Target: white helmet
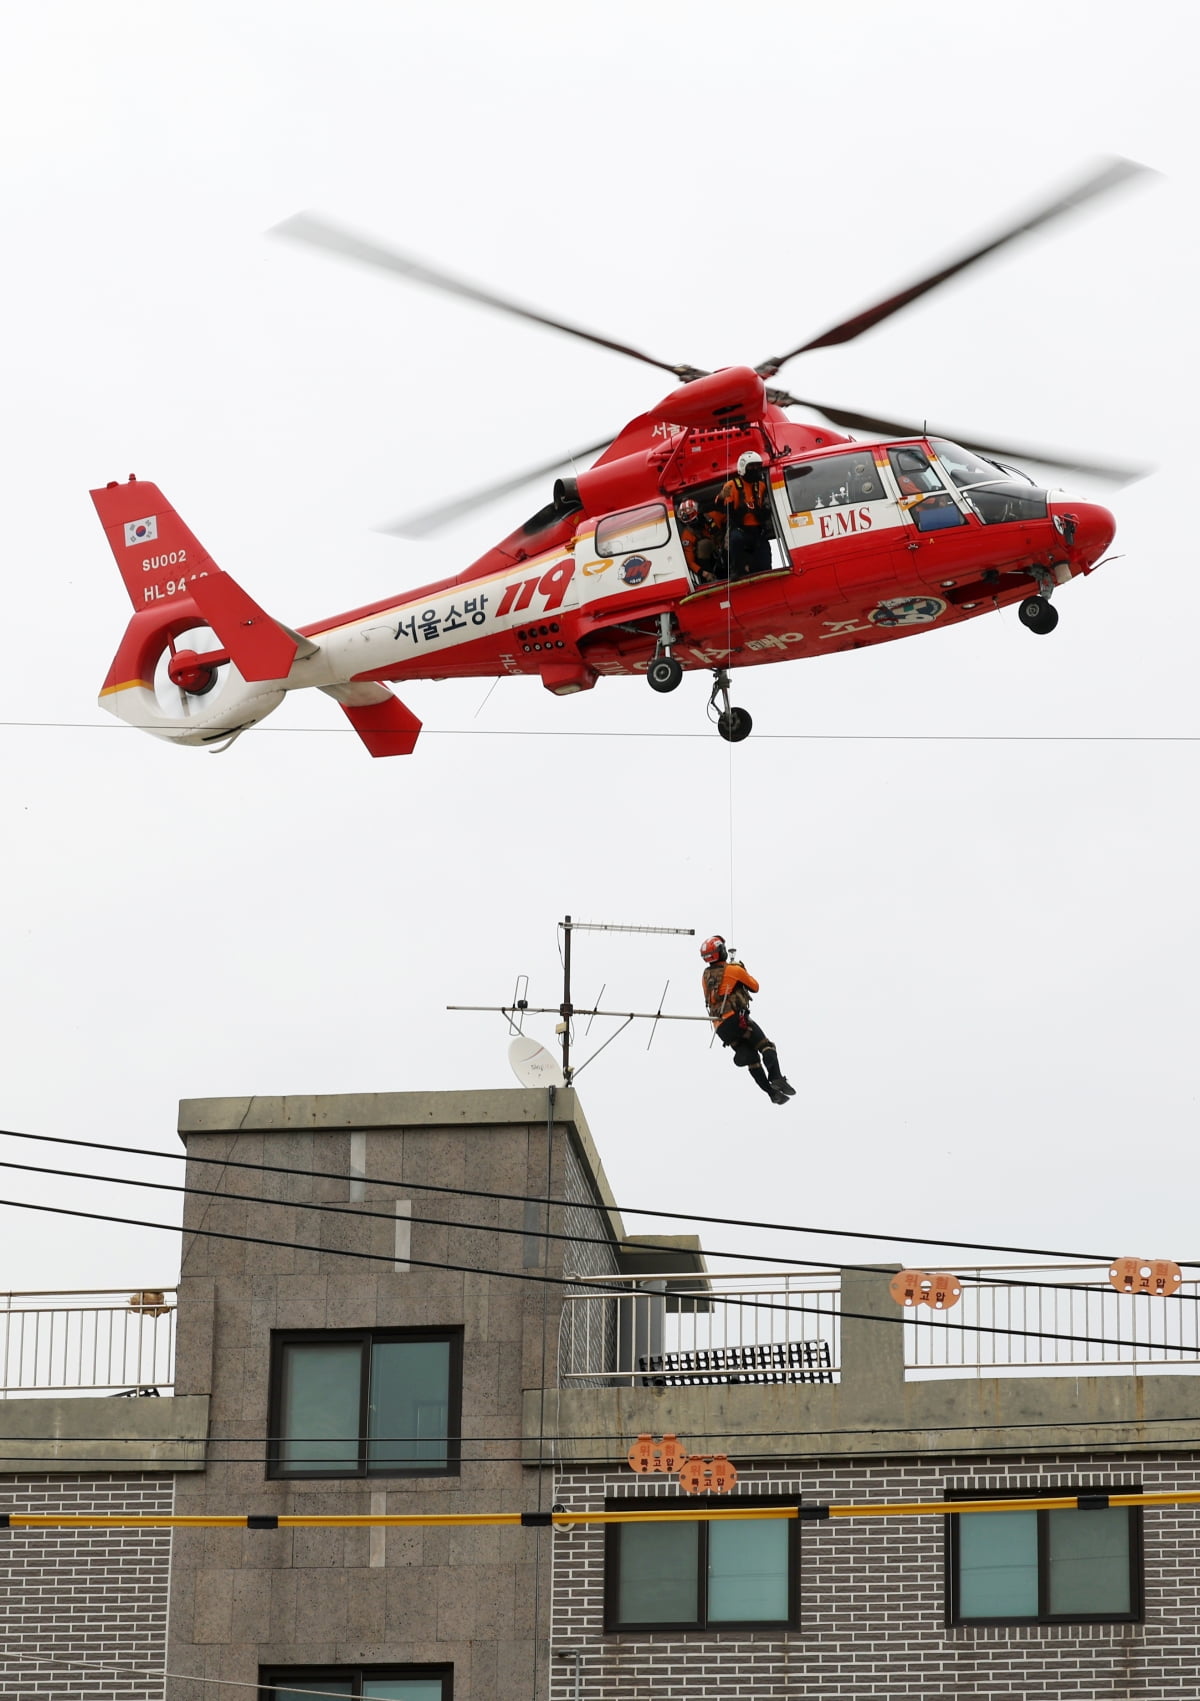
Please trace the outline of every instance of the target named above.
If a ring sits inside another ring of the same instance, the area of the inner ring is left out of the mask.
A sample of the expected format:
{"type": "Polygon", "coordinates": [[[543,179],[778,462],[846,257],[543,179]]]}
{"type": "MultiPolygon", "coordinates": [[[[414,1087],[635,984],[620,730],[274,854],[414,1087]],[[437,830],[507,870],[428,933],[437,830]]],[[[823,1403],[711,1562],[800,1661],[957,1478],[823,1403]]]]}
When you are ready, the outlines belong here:
{"type": "Polygon", "coordinates": [[[737,470],[738,475],[744,477],[749,467],[753,465],[762,465],[762,457],[758,453],[751,451],[742,454],[738,459],[737,470]]]}

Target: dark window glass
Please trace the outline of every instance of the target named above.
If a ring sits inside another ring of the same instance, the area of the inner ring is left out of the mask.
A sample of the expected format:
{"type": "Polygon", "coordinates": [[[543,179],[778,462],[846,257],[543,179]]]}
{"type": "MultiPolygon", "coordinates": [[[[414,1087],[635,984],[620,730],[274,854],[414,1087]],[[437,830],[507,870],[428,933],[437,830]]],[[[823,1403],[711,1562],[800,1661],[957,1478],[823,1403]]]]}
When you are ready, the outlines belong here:
{"type": "Polygon", "coordinates": [[[259,1681],[259,1701],[304,1701],[305,1693],[358,1698],[367,1701],[452,1701],[452,1669],[448,1667],[409,1667],[382,1668],[277,1668],[261,1671],[259,1681]]]}
{"type": "Polygon", "coordinates": [[[389,1331],[276,1337],[271,1424],[271,1475],[320,1477],[374,1474],[449,1474],[457,1472],[461,1341],[458,1332],[389,1331]]]}
{"type": "MultiPolygon", "coordinates": [[[[797,1524],[794,1520],[724,1519],[717,1521],[612,1524],[606,1533],[607,1615],[609,1630],[648,1628],[698,1629],[793,1624],[794,1615],[794,1580],[797,1524]]],[[[652,1510],[651,1504],[611,1501],[611,1509],[652,1510]]],[[[654,1503],[659,1510],[675,1503],[654,1503]]]]}
{"type": "Polygon", "coordinates": [[[1140,1615],[1140,1516],[1135,1508],[1092,1509],[1033,1510],[958,1515],[950,1520],[952,1616],[956,1622],[1017,1620],[1038,1621],[1137,1619],[1140,1615]]]}
{"type": "Polygon", "coordinates": [[[932,445],[954,484],[962,489],[966,500],[982,521],[987,524],[1032,520],[1046,517],[1048,512],[1048,492],[1035,486],[1018,470],[984,458],[971,451],[942,440],[934,440],[932,445]]]}
{"type": "Polygon", "coordinates": [[[785,478],[790,508],[793,513],[804,513],[837,506],[852,505],[887,499],[881,476],[870,451],[858,451],[852,454],[831,456],[785,468],[785,478]]]}

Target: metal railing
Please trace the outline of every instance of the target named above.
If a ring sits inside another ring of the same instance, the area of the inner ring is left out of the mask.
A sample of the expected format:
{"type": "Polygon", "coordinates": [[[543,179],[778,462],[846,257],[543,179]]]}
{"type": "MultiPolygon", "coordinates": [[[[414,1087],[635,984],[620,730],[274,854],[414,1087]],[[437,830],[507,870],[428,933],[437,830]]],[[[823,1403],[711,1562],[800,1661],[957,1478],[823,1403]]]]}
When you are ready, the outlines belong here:
{"type": "Polygon", "coordinates": [[[600,1387],[737,1381],[748,1382],[835,1380],[840,1361],[839,1272],[773,1272],[760,1275],[706,1273],[700,1278],[693,1272],[634,1280],[627,1277],[581,1278],[578,1290],[565,1295],[560,1334],[560,1385],[600,1387]]]}
{"type": "Polygon", "coordinates": [[[170,1287],[138,1290],[81,1290],[69,1293],[41,1291],[0,1294],[0,1396],[7,1398],[54,1394],[169,1392],[173,1386],[177,1292],[170,1287]]]}
{"type": "Polygon", "coordinates": [[[1109,1283],[1106,1265],[1000,1266],[959,1270],[963,1296],[953,1308],[937,1314],[922,1306],[911,1313],[905,1327],[907,1376],[922,1378],[974,1375],[1049,1374],[1056,1370],[1086,1368],[1088,1374],[1179,1371],[1200,1368],[1200,1282],[1188,1279],[1172,1297],[1121,1294],[1109,1283]]]}
{"type": "MultiPolygon", "coordinates": [[[[840,1270],[812,1272],[703,1273],[633,1280],[627,1277],[583,1278],[565,1298],[560,1337],[559,1376],[562,1387],[656,1386],[732,1382],[837,1380],[843,1367],[840,1270]]],[[[1108,1281],[1109,1265],[980,1266],[956,1271],[963,1291],[957,1304],[941,1313],[922,1307],[891,1313],[903,1326],[905,1376],[915,1380],[992,1375],[1183,1373],[1200,1370],[1200,1280],[1188,1279],[1171,1297],[1119,1294],[1108,1281]]],[[[867,1316],[853,1319],[854,1336],[877,1325],[867,1316]]]]}

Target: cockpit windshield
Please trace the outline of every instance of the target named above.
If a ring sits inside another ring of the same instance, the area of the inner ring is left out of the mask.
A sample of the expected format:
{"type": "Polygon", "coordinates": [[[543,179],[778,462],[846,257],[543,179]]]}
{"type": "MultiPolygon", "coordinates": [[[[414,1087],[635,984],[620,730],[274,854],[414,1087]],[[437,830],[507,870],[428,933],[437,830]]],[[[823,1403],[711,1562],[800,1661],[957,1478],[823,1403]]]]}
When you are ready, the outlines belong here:
{"type": "Polygon", "coordinates": [[[1022,472],[947,441],[931,439],[932,448],[953,483],[961,489],[968,503],[982,521],[987,524],[1045,518],[1048,510],[1047,493],[1038,487],[1022,472]]]}

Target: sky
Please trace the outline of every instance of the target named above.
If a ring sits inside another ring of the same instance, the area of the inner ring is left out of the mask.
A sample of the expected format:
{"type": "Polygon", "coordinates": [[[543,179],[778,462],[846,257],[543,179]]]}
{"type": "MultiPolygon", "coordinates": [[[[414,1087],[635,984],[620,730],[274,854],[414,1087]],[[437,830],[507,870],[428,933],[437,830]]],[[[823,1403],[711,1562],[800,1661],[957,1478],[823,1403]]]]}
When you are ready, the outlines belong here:
{"type": "MultiPolygon", "coordinates": [[[[1192,537],[1198,133],[1179,6],[1064,3],[955,11],[763,1],[744,14],[706,1],[447,4],[50,0],[9,19],[0,70],[0,181],[7,239],[3,279],[4,667],[0,674],[0,1127],[175,1151],[180,1097],[511,1087],[504,1020],[445,1006],[504,1003],[525,974],[533,1003],[558,1003],[560,919],[695,929],[696,936],[578,933],[575,999],[670,1012],[699,1012],[699,938],[722,931],[763,985],[756,1007],[798,1095],[777,1109],[689,1022],[624,1033],[577,1080],[582,1106],[621,1205],[785,1221],[867,1237],[705,1229],[710,1246],[824,1260],[898,1254],[871,1236],[909,1234],[936,1268],[941,1240],[1200,1259],[1189,1184],[1195,1145],[1197,720],[1193,650],[1200,605],[1192,537]],[[1157,469],[1114,495],[1072,482],[1115,509],[1117,559],[1060,593],[1058,631],[1039,639],[1008,612],[870,651],[741,672],[733,698],[754,714],[755,734],[730,748],[706,724],[707,675],[662,698],[631,678],[561,701],[531,681],[421,683],[402,692],[426,727],[412,758],[372,762],[328,698],[298,693],[226,754],[174,749],[115,722],[95,702],[129,609],[87,491],[132,472],[158,483],[222,565],[281,621],[303,624],[458,571],[548,498],[548,479],[419,544],[381,534],[385,521],[615,432],[664,393],[664,375],[606,352],[268,237],[269,228],[304,208],[671,362],[752,365],[888,293],[1077,177],[1102,154],[1128,155],[1159,174],[1057,223],[856,341],[788,367],[788,386],[850,407],[1157,469]]],[[[179,1247],[170,1235],[0,1208],[0,1290],[115,1288],[174,1280],[179,1247]]],[[[175,1222],[178,1197],[12,1173],[3,1196],[175,1222]]],[[[0,1157],[178,1181],[181,1165],[85,1155],[3,1141],[0,1157]]]]}

